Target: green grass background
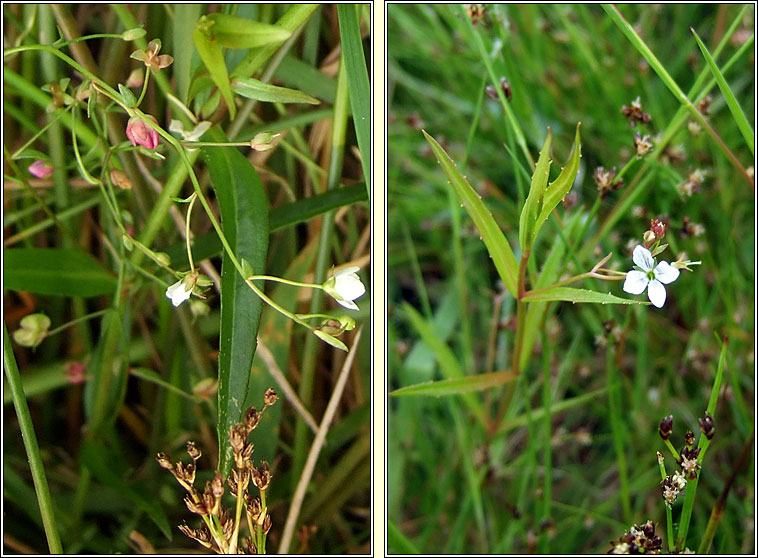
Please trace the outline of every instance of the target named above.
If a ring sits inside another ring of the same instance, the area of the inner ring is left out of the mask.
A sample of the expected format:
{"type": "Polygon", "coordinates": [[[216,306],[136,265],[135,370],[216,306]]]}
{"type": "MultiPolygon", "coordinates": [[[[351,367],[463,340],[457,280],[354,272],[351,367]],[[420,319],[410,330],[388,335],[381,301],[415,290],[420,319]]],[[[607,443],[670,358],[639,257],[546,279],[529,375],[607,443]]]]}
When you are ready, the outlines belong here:
{"type": "MultiPolygon", "coordinates": [[[[668,414],[674,415],[673,445],[680,449],[686,429],[699,433],[697,418],[704,414],[717,366],[721,338],[728,336],[726,386],[717,402],[716,433],[701,474],[687,546],[697,550],[712,508],[754,428],[754,269],[755,263],[754,188],[706,132],[691,133],[685,116],[669,144],[684,148],[684,160],[674,163],[660,155],[633,164],[625,176],[625,187],[602,200],[566,269],[573,274],[589,270],[600,258],[613,251],[610,265],[624,271],[631,269],[631,250],[654,217],[668,218],[666,261],[673,261],[681,251],[703,263],[668,287],[665,308],[550,304],[545,327],[519,383],[502,428],[490,441],[461,398],[389,398],[388,437],[389,551],[433,553],[602,552],[633,523],[656,522],[659,536],[667,538],[656,451],[664,452],[669,475],[676,465],[657,434],[658,422],[668,414]],[[697,168],[709,173],[698,193],[684,198],[675,187],[697,168]],[[606,348],[604,323],[611,319],[619,330],[619,350],[606,348]],[[699,237],[680,234],[685,218],[705,228],[699,237]],[[618,395],[616,412],[609,401],[607,386],[615,382],[618,395]],[[549,431],[542,417],[546,405],[553,411],[549,431]]],[[[534,275],[574,219],[585,223],[598,197],[592,174],[597,166],[622,168],[633,156],[635,131],[655,136],[670,128],[681,104],[599,5],[488,5],[484,19],[474,29],[457,5],[388,5],[388,361],[390,390],[443,377],[441,370],[458,365],[467,375],[508,369],[516,303],[502,288],[477,231],[453,194],[420,129],[437,138],[482,197],[513,245],[517,247],[518,219],[533,168],[517,142],[520,131],[535,161],[549,125],[554,134],[552,179],[568,158],[576,123],[582,121],[582,162],[575,186],[576,206],[559,210],[542,229],[529,264],[534,275]],[[485,56],[497,76],[509,79],[514,127],[499,103],[483,94],[490,81],[485,56]],[[422,342],[403,304],[410,303],[449,351],[422,342]],[[620,110],[639,96],[651,122],[631,129],[620,110]]],[[[712,53],[736,19],[734,32],[716,61],[721,68],[753,34],[754,10],[737,5],[619,5],[619,10],[685,93],[707,65],[689,28],[693,27],[712,53]]],[[[710,551],[721,553],[754,553],[754,459],[737,473],[710,551]]],[[[754,159],[717,86],[712,86],[709,124],[746,169],[754,159]]],[[[755,63],[752,45],[724,74],[744,114],[754,127],[755,63]]],[[[479,402],[494,416],[503,389],[475,394],[479,402]]],[[[629,297],[617,283],[586,282],[577,286],[629,297]]],[[[678,521],[682,497],[672,511],[678,521]]]]}

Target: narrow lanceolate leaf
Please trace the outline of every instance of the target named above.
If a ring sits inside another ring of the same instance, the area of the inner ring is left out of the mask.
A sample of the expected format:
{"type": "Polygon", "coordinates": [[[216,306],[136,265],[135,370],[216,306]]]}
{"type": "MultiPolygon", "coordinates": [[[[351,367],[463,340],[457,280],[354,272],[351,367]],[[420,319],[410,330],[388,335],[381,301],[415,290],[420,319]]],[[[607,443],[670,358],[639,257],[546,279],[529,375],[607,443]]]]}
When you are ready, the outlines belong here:
{"type": "Polygon", "coordinates": [[[291,36],[292,32],[280,26],[267,24],[244,18],[218,13],[214,13],[205,17],[213,24],[209,29],[210,33],[220,46],[237,49],[242,49],[281,44],[291,36]]]}
{"type": "Polygon", "coordinates": [[[550,214],[565,197],[571,189],[578,173],[581,154],[580,123],[578,123],[576,130],[575,141],[572,154],[569,160],[556,180],[549,184],[545,192],[541,210],[537,219],[535,238],[536,239],[537,233],[550,214]]]}
{"type": "Polygon", "coordinates": [[[343,56],[348,83],[349,96],[358,145],[361,155],[361,160],[367,191],[370,197],[370,176],[371,122],[370,114],[371,108],[371,98],[368,75],[360,32],[360,23],[357,12],[361,5],[345,4],[338,4],[338,14],[343,56]]]}
{"type": "Polygon", "coordinates": [[[589,290],[565,287],[557,287],[549,290],[533,293],[526,293],[522,300],[529,302],[538,301],[566,301],[574,303],[624,304],[650,304],[649,302],[640,300],[623,299],[613,295],[589,290]]]}
{"type": "Polygon", "coordinates": [[[690,28],[694,36],[703,55],[707,61],[730,111],[740,130],[752,154],[754,154],[754,133],[743,111],[720,70],[708,49],[703,43],[693,28],[690,28]]]}
{"type": "Polygon", "coordinates": [[[519,240],[522,253],[530,252],[536,237],[535,227],[542,208],[543,200],[549,177],[550,161],[550,149],[552,138],[552,132],[548,127],[548,134],[541,150],[539,158],[532,177],[530,190],[521,213],[519,223],[519,240]]]}
{"type": "Polygon", "coordinates": [[[271,85],[252,78],[235,78],[232,82],[231,87],[234,92],[244,97],[266,102],[293,103],[320,104],[319,100],[298,90],[271,85]]]}
{"type": "Polygon", "coordinates": [[[515,375],[509,371],[503,371],[484,374],[479,374],[458,379],[450,379],[438,381],[433,381],[400,388],[389,393],[392,396],[433,396],[437,397],[447,395],[458,395],[475,391],[480,391],[494,387],[500,386],[514,379],[515,375]]]}
{"type": "Polygon", "coordinates": [[[4,286],[9,289],[51,295],[91,297],[114,292],[117,283],[116,278],[96,261],[84,252],[73,249],[63,249],[22,248],[18,249],[6,249],[3,254],[4,286]]]}
{"type": "Polygon", "coordinates": [[[227,105],[231,117],[234,118],[236,114],[236,108],[234,103],[227,69],[224,57],[219,44],[208,29],[209,22],[204,15],[199,21],[193,32],[193,41],[200,57],[214,82],[218,88],[227,105]]]}
{"type": "Polygon", "coordinates": [[[444,171],[451,185],[474,222],[485,244],[498,272],[506,287],[514,297],[517,293],[518,264],[512,250],[505,236],[477,193],[456,167],[454,163],[444,150],[430,135],[423,131],[425,136],[444,171]]]}
{"type": "MultiPolygon", "coordinates": [[[[228,438],[229,428],[241,420],[248,387],[262,307],[262,301],[245,283],[225,252],[222,259],[221,297],[221,318],[219,348],[218,423],[219,453],[219,468],[225,475],[230,465],[232,456],[228,438]]],[[[223,232],[238,259],[244,258],[252,267],[256,274],[264,273],[268,243],[268,206],[262,184],[254,168],[236,148],[203,148],[203,154],[218,201],[223,232]]],[[[211,142],[228,142],[226,136],[217,128],[211,128],[204,137],[211,142]]]]}

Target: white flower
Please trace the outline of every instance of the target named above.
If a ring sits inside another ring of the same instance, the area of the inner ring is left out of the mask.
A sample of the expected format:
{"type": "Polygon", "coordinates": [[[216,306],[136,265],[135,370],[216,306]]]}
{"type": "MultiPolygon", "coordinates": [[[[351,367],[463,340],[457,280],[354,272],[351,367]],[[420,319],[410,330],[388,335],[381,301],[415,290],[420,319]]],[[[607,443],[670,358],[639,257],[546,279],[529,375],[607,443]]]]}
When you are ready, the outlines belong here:
{"type": "Polygon", "coordinates": [[[366,290],[360,279],[356,273],[360,268],[356,266],[352,266],[339,271],[324,282],[322,287],[324,291],[332,297],[341,305],[349,309],[358,310],[358,306],[352,301],[358,298],[364,294],[366,290]]]}
{"type": "Polygon", "coordinates": [[[171,299],[172,304],[177,307],[185,301],[189,299],[197,281],[197,276],[190,273],[181,279],[167,288],[166,294],[167,298],[171,299]]]}
{"type": "Polygon", "coordinates": [[[668,262],[662,261],[656,265],[655,261],[650,251],[641,245],[636,245],[633,254],[633,261],[641,269],[628,271],[623,287],[624,292],[636,295],[641,294],[647,287],[649,299],[654,306],[661,308],[666,300],[666,293],[664,284],[669,284],[676,280],[680,274],[679,270],[672,266],[668,262]]]}
{"type": "Polygon", "coordinates": [[[170,123],[169,130],[175,133],[179,133],[185,141],[192,142],[198,141],[203,134],[211,127],[212,123],[208,121],[201,121],[192,131],[185,131],[182,123],[177,120],[172,120],[170,123]]]}

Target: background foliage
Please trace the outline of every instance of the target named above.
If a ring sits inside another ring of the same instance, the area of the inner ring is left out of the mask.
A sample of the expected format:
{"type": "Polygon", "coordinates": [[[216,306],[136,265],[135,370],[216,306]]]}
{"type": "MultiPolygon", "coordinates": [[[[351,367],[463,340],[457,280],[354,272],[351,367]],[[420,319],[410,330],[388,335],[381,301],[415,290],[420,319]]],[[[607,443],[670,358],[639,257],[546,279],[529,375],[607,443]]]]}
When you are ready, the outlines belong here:
{"type": "MultiPolygon", "coordinates": [[[[474,26],[461,5],[388,5],[388,361],[390,390],[443,378],[508,370],[516,305],[502,285],[473,224],[452,191],[420,130],[439,141],[481,196],[514,247],[518,246],[518,218],[547,126],[553,130],[553,179],[568,158],[577,121],[582,123],[582,158],[578,178],[566,202],[542,229],[533,252],[531,276],[559,249],[565,274],[585,272],[611,251],[610,265],[622,271],[631,270],[631,252],[654,217],[667,220],[669,249],[660,257],[673,262],[682,251],[701,263],[669,286],[665,308],[553,303],[504,420],[494,434],[475,418],[478,405],[494,417],[504,390],[500,388],[465,397],[389,397],[388,493],[390,551],[433,553],[601,552],[630,525],[652,519],[665,539],[665,520],[656,451],[665,452],[669,474],[675,466],[656,431],[662,417],[674,415],[673,445],[680,449],[686,429],[696,431],[708,401],[723,337],[728,337],[726,386],[718,399],[715,436],[701,474],[687,546],[697,550],[712,508],[731,475],[736,474],[711,550],[720,553],[754,553],[754,462],[734,471],[744,447],[751,453],[754,428],[754,205],[753,154],[717,86],[712,83],[709,123],[746,171],[742,172],[702,127],[698,130],[672,93],[600,5],[489,5],[474,26]],[[628,168],[623,187],[600,200],[592,175],[598,166],[620,169],[634,157],[633,135],[638,131],[658,141],[660,133],[675,132],[670,142],[628,168]],[[509,118],[484,89],[502,76],[510,82],[509,118]],[[632,129],[620,110],[638,97],[651,122],[632,129]],[[697,168],[707,172],[705,180],[690,197],[681,186],[697,168]],[[607,391],[613,384],[620,395],[615,411],[607,391]],[[549,427],[543,421],[545,407],[551,408],[549,427]]],[[[682,90],[688,93],[702,71],[707,75],[691,98],[699,101],[712,77],[689,27],[693,27],[711,52],[729,34],[716,63],[722,68],[737,54],[724,76],[752,127],[755,89],[752,7],[733,5],[624,5],[619,10],[682,90]]],[[[578,286],[629,298],[618,283],[587,282],[578,286]]],[[[680,515],[681,500],[674,505],[674,519],[680,515]]]]}
{"type": "MultiPolygon", "coordinates": [[[[81,178],[73,152],[70,113],[46,111],[51,99],[42,86],[67,77],[78,87],[82,77],[49,53],[25,52],[4,59],[4,247],[16,263],[5,262],[4,320],[11,332],[26,314],[42,311],[52,319],[51,329],[94,312],[101,313],[47,338],[34,351],[13,344],[52,496],[52,508],[65,553],[192,552],[199,548],[175,529],[182,519],[198,526],[182,500],[184,494],[170,474],[157,466],[155,456],[160,450],[187,463],[184,444],[193,439],[204,454],[199,463],[198,488],[211,478],[218,459],[216,386],[220,320],[218,284],[207,293],[208,314],[194,316],[186,303],[175,310],[164,292],[176,279],[138,252],[127,253],[100,191],[81,178]],[[56,171],[49,178],[31,178],[25,169],[37,157],[48,159],[56,171]],[[52,124],[17,158],[9,157],[52,120],[52,124]],[[105,410],[100,424],[91,424],[93,404],[105,410]],[[24,276],[25,264],[37,270],[24,276]]],[[[212,137],[245,143],[261,130],[282,134],[274,150],[256,154],[248,147],[204,148],[240,151],[234,164],[192,151],[189,156],[217,216],[218,207],[212,188],[246,188],[239,180],[258,171],[266,197],[251,210],[269,216],[266,274],[321,283],[333,265],[360,265],[364,284],[368,284],[370,241],[368,190],[362,162],[371,158],[354,131],[368,125],[365,102],[354,107],[361,119],[348,118],[342,142],[333,142],[338,88],[361,90],[360,64],[371,45],[369,5],[353,6],[349,24],[341,22],[336,5],[313,6],[284,46],[224,49],[223,64],[240,75],[302,91],[318,100],[318,105],[259,102],[235,95],[237,115],[232,119],[192,42],[199,16],[217,12],[271,24],[291,22],[292,6],[271,4],[3,5],[5,48],[74,38],[95,33],[117,33],[142,25],[148,34],[133,43],[107,37],[76,43],[62,50],[114,88],[143,64],[128,55],[157,37],[175,62],[152,78],[142,108],[167,129],[172,118],[186,119],[166,95],[175,95],[200,117],[219,125],[212,137]],[[350,35],[350,70],[343,85],[337,81],[344,34],[350,35]],[[229,174],[229,182],[218,183],[219,167],[229,174]]],[[[275,387],[280,397],[253,435],[256,463],[267,457],[274,475],[268,498],[273,523],[267,548],[275,551],[313,436],[268,371],[277,366],[318,423],[321,419],[346,356],[266,306],[257,338],[269,351],[255,353],[246,405],[261,407],[265,387],[275,387]]],[[[320,553],[367,553],[370,537],[370,334],[367,330],[303,503],[292,551],[320,553]]],[[[132,190],[115,190],[114,198],[130,233],[155,250],[168,253],[174,270],[188,269],[182,221],[187,209],[160,192],[171,189],[184,199],[193,191],[174,149],[163,144],[164,162],[129,149],[113,157],[132,183],[132,190]]],[[[4,387],[4,551],[46,553],[41,519],[8,385],[4,387]]],[[[126,114],[116,106],[96,103],[90,120],[81,109],[75,125],[85,167],[95,175],[104,163],[103,148],[125,141],[126,114]]],[[[194,258],[212,278],[220,270],[221,246],[198,203],[192,217],[194,258]]],[[[312,300],[313,290],[266,284],[266,294],[291,311],[344,313],[329,299],[312,300]]],[[[353,317],[369,327],[369,292],[353,317]]],[[[251,238],[236,238],[235,247],[250,246],[251,238]]],[[[357,330],[341,336],[349,348],[357,330]]]]}

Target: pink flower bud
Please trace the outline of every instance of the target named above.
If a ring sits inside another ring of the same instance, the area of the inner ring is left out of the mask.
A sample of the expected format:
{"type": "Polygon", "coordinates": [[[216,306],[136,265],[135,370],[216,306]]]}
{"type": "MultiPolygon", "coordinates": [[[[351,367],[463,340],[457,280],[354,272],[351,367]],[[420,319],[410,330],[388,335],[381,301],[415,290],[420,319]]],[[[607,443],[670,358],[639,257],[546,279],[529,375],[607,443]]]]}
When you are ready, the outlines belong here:
{"type": "MultiPolygon", "coordinates": [[[[157,131],[151,127],[138,116],[135,116],[129,119],[126,130],[127,137],[133,146],[141,145],[148,149],[153,149],[159,144],[159,136],[157,131]]],[[[147,115],[156,125],[157,121],[153,116],[147,115]]]]}
{"type": "Polygon", "coordinates": [[[36,160],[28,167],[28,171],[34,176],[38,178],[45,178],[49,176],[53,173],[53,167],[47,162],[43,160],[36,160]]]}

